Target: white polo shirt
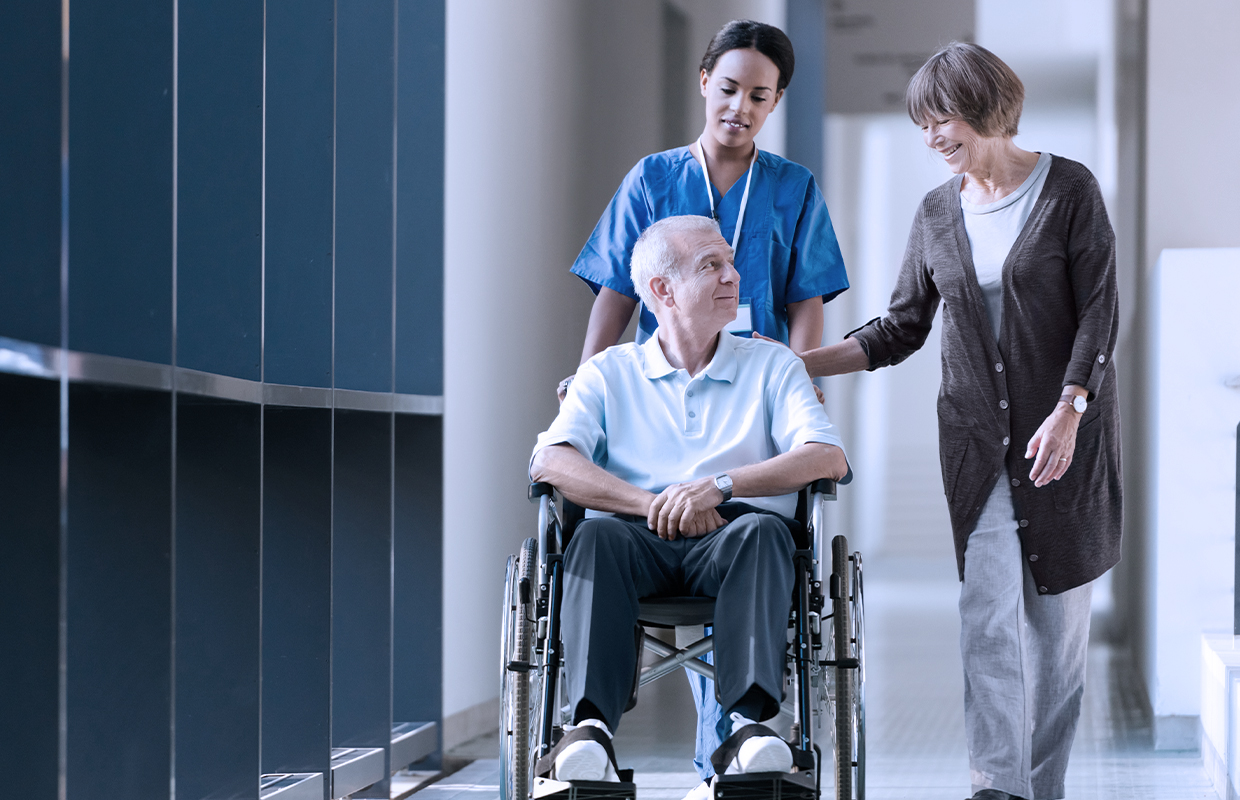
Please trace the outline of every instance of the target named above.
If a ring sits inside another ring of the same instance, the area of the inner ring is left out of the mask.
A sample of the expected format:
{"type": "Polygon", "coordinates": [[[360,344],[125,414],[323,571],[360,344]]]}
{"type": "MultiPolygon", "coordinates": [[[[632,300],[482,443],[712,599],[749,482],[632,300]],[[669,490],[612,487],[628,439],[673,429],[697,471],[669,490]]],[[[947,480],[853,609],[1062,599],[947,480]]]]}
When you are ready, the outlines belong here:
{"type": "MultiPolygon", "coordinates": [[[[581,366],[551,427],[539,436],[533,453],[553,444],[568,443],[614,476],[656,494],[668,486],[761,462],[811,441],[844,447],[814,392],[803,363],[785,346],[723,333],[712,361],[695,376],[669,365],[655,335],[640,345],[630,343],[609,348],[581,366]]],[[[791,518],[795,513],[797,495],[737,499],[791,518]]]]}

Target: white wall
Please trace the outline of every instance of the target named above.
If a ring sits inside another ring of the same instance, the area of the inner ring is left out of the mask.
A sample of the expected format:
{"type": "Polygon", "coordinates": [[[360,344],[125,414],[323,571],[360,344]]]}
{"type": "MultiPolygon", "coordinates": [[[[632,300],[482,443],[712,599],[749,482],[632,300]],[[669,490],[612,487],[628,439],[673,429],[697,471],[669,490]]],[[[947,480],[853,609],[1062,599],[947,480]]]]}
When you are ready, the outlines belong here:
{"type": "Polygon", "coordinates": [[[1230,249],[1164,249],[1155,271],[1149,396],[1152,400],[1151,506],[1155,522],[1151,581],[1153,640],[1157,644],[1150,681],[1150,699],[1156,718],[1163,718],[1155,739],[1163,749],[1195,749],[1201,698],[1201,634],[1231,632],[1233,617],[1235,507],[1236,499],[1236,432],[1240,419],[1240,327],[1236,307],[1240,294],[1240,248],[1230,249]]]}
{"type": "MultiPolygon", "coordinates": [[[[446,748],[495,727],[498,688],[498,621],[504,559],[534,530],[534,510],[525,500],[527,460],[537,434],[547,426],[556,412],[554,384],[575,370],[593,295],[568,269],[623,175],[641,156],[661,149],[662,3],[658,0],[544,0],[516,3],[505,0],[450,0],[447,7],[447,92],[445,216],[444,615],[444,731],[446,748]]],[[[703,49],[716,28],[734,16],[770,17],[783,3],[684,1],[697,49],[703,49]]],[[[702,120],[701,99],[693,92],[694,119],[702,120]]],[[[762,146],[775,150],[783,144],[777,136],[762,146]]]]}
{"type": "MultiPolygon", "coordinates": [[[[1240,123],[1240,6],[1229,0],[1148,0],[1146,52],[1148,61],[1145,103],[1143,287],[1151,287],[1157,262],[1166,248],[1240,247],[1240,160],[1232,141],[1240,123]]],[[[1184,680],[1195,682],[1199,669],[1193,660],[1188,677],[1178,673],[1180,640],[1173,632],[1200,621],[1177,604],[1164,605],[1166,594],[1179,588],[1160,584],[1167,567],[1159,548],[1166,539],[1156,501],[1161,500],[1153,448],[1157,433],[1155,408],[1144,408],[1139,423],[1143,436],[1136,451],[1148,457],[1125,464],[1145,491],[1145,501],[1139,508],[1146,540],[1139,542],[1142,585],[1136,594],[1143,602],[1135,621],[1138,656],[1154,710],[1156,745],[1169,750],[1195,746],[1197,723],[1196,699],[1184,696],[1184,680]]],[[[1142,342],[1142,365],[1148,376],[1158,362],[1152,339],[1142,342]]],[[[1148,310],[1138,322],[1151,322],[1158,295],[1148,288],[1138,304],[1148,310]]],[[[1199,287],[1203,295],[1213,292],[1212,287],[1199,287]]]]}

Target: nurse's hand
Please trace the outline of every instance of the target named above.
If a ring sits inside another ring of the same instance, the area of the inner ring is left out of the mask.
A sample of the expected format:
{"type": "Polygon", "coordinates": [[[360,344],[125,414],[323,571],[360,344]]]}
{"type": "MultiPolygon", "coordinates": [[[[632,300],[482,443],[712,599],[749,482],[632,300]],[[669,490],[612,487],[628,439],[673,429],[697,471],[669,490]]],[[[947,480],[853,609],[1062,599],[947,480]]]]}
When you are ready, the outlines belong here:
{"type": "Polygon", "coordinates": [[[574,381],[575,374],[567,377],[557,384],[556,394],[559,402],[562,404],[566,398],[569,385],[574,381]]]}

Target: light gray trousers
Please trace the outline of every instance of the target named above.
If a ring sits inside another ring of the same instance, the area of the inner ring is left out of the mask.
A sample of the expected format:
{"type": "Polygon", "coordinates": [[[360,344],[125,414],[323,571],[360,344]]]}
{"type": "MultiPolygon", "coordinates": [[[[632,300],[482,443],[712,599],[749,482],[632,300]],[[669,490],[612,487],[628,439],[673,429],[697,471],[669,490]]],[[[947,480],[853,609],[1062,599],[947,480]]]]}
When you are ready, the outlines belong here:
{"type": "Polygon", "coordinates": [[[1092,587],[1091,583],[1057,595],[1039,595],[1020,543],[1010,489],[1005,478],[1000,479],[966,544],[964,577],[959,604],[961,619],[961,649],[965,681],[965,716],[973,792],[991,787],[1028,800],[1056,800],[1065,796],[1064,778],[1079,716],[1085,679],[1092,587]]]}
{"type": "Polygon", "coordinates": [[[782,692],[787,622],[792,598],[794,542],[784,522],[771,514],[746,513],[706,537],[665,541],[646,528],[645,520],[633,522],[614,517],[587,519],[577,529],[566,552],[562,633],[567,676],[566,694],[573,710],[584,698],[596,707],[614,733],[630,695],[636,666],[635,632],[639,597],[679,595],[715,597],[715,662],[723,708],[730,709],[755,685],[769,697],[775,714],[782,692]]]}

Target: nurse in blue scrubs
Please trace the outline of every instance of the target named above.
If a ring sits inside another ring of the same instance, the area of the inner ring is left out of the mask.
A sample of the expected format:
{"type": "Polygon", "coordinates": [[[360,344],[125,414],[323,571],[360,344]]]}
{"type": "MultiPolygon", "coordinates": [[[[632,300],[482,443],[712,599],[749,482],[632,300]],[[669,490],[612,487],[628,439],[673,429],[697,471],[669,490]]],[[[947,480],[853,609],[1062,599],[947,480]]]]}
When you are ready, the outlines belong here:
{"type": "MultiPolygon", "coordinates": [[[[714,216],[734,250],[741,295],[737,317],[727,330],[744,337],[756,332],[788,344],[799,353],[821,346],[823,304],[848,288],[847,274],[823,196],[809,169],[758,148],[753,141],[793,77],[794,53],[787,36],[776,27],[748,20],[731,21],[713,37],[700,64],[700,91],[705,100],[705,126],[692,144],[644,157],[625,177],[572,268],[596,293],[580,362],[618,342],[640,301],[630,279],[630,254],[640,234],[658,219],[679,215],[714,216]]],[[[705,780],[713,773],[709,757],[720,742],[721,713],[710,681],[689,672],[699,713],[696,767],[705,780]]],[[[648,339],[657,324],[652,312],[641,308],[637,341],[648,339]]],[[[570,377],[559,385],[562,400],[570,377]]]]}
{"type": "MultiPolygon", "coordinates": [[[[755,331],[788,344],[798,353],[821,345],[822,304],[848,288],[846,272],[823,196],[809,169],[756,147],[754,139],[780,100],[793,74],[794,56],[789,38],[776,27],[748,20],[732,21],[714,36],[700,64],[700,91],[705,100],[705,127],[692,144],[645,157],[627,174],[570,271],[585,280],[597,295],[589,321],[581,361],[618,342],[639,303],[628,273],[633,245],[646,227],[663,217],[691,214],[716,217],[726,240],[734,246],[736,266],[741,275],[741,300],[737,319],[728,330],[746,336],[755,331]]],[[[657,324],[652,313],[642,308],[637,341],[647,339],[657,324]]]]}

